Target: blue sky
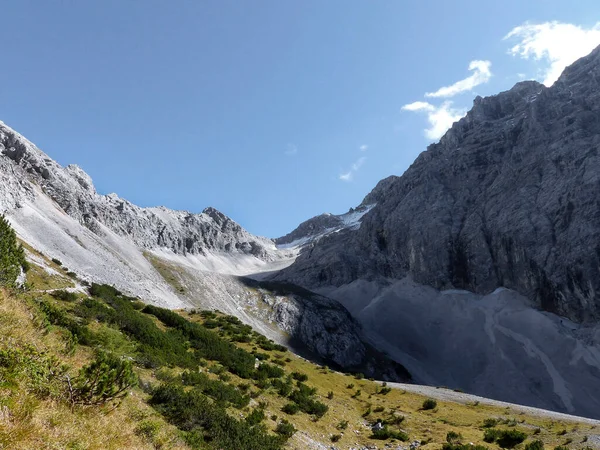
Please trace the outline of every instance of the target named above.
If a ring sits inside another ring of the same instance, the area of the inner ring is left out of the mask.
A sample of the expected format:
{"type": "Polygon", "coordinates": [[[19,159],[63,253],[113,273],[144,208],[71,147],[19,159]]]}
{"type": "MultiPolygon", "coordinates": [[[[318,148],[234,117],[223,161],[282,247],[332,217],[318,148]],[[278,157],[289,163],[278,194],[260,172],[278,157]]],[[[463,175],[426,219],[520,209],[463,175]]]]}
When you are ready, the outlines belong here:
{"type": "Polygon", "coordinates": [[[402,174],[420,152],[470,106],[475,95],[490,95],[509,88],[522,78],[551,82],[555,74],[586,48],[600,42],[600,4],[597,0],[559,1],[355,1],[351,0],[253,1],[47,1],[7,0],[2,4],[0,92],[0,120],[19,131],[61,164],[77,163],[92,176],[100,193],[114,192],[141,206],[161,205],[198,212],[210,205],[222,210],[252,232],[271,237],[283,235],[305,219],[323,212],[341,213],[358,204],[382,177],[402,174]]]}

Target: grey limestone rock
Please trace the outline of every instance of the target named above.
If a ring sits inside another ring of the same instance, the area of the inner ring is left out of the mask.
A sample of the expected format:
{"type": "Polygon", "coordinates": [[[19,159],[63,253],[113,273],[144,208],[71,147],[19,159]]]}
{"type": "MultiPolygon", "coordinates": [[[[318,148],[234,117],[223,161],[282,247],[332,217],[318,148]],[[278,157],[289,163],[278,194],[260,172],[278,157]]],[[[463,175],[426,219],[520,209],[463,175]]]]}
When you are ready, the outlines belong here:
{"type": "Polygon", "coordinates": [[[328,235],[304,250],[294,264],[277,275],[277,279],[290,281],[309,288],[344,285],[358,279],[400,279],[408,275],[418,282],[439,289],[458,288],[484,294],[502,286],[515,290],[531,299],[536,306],[580,322],[600,320],[600,154],[600,47],[568,68],[556,83],[548,88],[534,81],[520,82],[508,91],[486,98],[477,97],[471,110],[449,130],[439,142],[429,146],[401,177],[391,177],[381,181],[362,203],[377,203],[362,219],[361,229],[328,235]]]}

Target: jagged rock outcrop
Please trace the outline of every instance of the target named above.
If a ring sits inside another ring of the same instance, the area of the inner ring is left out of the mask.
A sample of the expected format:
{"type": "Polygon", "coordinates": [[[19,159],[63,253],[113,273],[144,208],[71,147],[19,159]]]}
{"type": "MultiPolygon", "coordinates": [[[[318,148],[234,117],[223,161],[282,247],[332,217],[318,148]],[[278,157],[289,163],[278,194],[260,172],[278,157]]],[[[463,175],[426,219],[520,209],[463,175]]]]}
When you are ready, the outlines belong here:
{"type": "Polygon", "coordinates": [[[0,122],[0,175],[3,181],[0,191],[0,205],[5,212],[19,206],[19,201],[32,194],[28,181],[38,185],[70,216],[95,233],[101,233],[101,224],[118,234],[132,239],[139,247],[146,249],[166,248],[177,254],[205,254],[211,251],[246,254],[267,261],[276,258],[273,240],[252,235],[235,222],[215,209],[209,207],[199,214],[194,214],[184,211],[174,211],[163,207],[141,208],[114,194],[102,195],[97,193],[90,177],[77,165],[70,165],[64,168],[50,158],[25,138],[0,122]]]}
{"type": "Polygon", "coordinates": [[[511,90],[486,98],[477,97],[470,112],[453,126],[439,142],[428,147],[402,176],[385,179],[364,201],[377,205],[362,218],[360,229],[328,235],[304,250],[294,264],[277,275],[276,279],[291,281],[309,288],[344,285],[358,279],[374,280],[387,278],[400,279],[408,275],[418,282],[440,289],[457,288],[485,294],[501,286],[513,289],[530,298],[538,307],[582,322],[600,319],[600,129],[600,47],[569,67],[550,89],[534,81],[519,82],[511,90]]]}

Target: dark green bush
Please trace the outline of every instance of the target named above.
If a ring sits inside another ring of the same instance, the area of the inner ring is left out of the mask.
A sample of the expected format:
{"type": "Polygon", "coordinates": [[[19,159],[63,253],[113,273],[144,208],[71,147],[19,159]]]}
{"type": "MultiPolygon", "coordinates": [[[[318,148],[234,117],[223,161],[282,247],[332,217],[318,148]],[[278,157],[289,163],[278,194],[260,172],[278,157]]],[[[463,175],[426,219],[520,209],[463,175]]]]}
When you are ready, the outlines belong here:
{"type": "Polygon", "coordinates": [[[187,386],[193,386],[204,394],[210,397],[218,403],[225,405],[230,404],[238,408],[242,408],[248,405],[250,397],[231,385],[221,381],[209,378],[205,373],[185,371],[181,376],[183,384],[187,386]]]}
{"type": "Polygon", "coordinates": [[[78,298],[76,294],[75,293],[64,290],[58,290],[51,292],[51,296],[57,299],[68,302],[73,302],[77,300],[78,298]]]}
{"type": "Polygon", "coordinates": [[[405,432],[392,430],[385,424],[381,429],[373,431],[370,437],[373,439],[383,440],[392,439],[396,439],[404,442],[409,440],[409,436],[405,432]]]}
{"type": "Polygon", "coordinates": [[[22,270],[26,271],[29,266],[25,258],[25,253],[22,245],[18,244],[15,232],[3,215],[0,218],[0,286],[14,287],[18,277],[22,270]]]}
{"type": "Polygon", "coordinates": [[[498,419],[492,418],[488,418],[484,420],[483,425],[484,428],[491,428],[495,427],[498,423],[498,419]]]}
{"type": "Polygon", "coordinates": [[[293,425],[286,420],[284,418],[277,426],[275,430],[276,433],[288,439],[297,431],[293,425]]]}
{"type": "Polygon", "coordinates": [[[298,381],[298,389],[292,391],[289,398],[299,406],[300,410],[308,414],[313,414],[319,418],[326,414],[328,410],[328,406],[312,398],[316,393],[316,389],[308,387],[308,386],[298,381]]]}
{"type": "Polygon", "coordinates": [[[102,405],[120,400],[126,396],[128,390],[137,385],[137,377],[133,371],[131,361],[127,360],[123,360],[110,354],[102,352],[98,352],[93,362],[81,369],[79,375],[71,382],[69,379],[69,390],[70,400],[73,404],[92,405],[102,405]]]}
{"type": "Polygon", "coordinates": [[[255,379],[278,378],[282,377],[285,373],[283,369],[279,367],[265,363],[261,363],[256,371],[254,377],[255,379]]]}
{"type": "Polygon", "coordinates": [[[485,429],[483,440],[488,443],[493,443],[499,437],[500,433],[500,431],[495,429],[487,429],[486,431],[485,429]]]}
{"type": "Polygon", "coordinates": [[[297,371],[293,371],[291,375],[292,375],[293,379],[302,382],[304,382],[308,380],[308,375],[302,373],[297,371]]]}
{"type": "Polygon", "coordinates": [[[458,444],[460,443],[462,439],[462,435],[453,431],[449,431],[446,436],[446,441],[449,443],[454,444],[458,444]]]}
{"type": "Polygon", "coordinates": [[[514,429],[508,430],[486,429],[484,433],[484,441],[489,443],[496,442],[500,447],[505,448],[512,448],[526,439],[527,435],[520,431],[514,429]]]}
{"type": "Polygon", "coordinates": [[[436,408],[437,407],[437,403],[436,400],[430,398],[428,399],[427,399],[423,402],[422,407],[423,410],[431,410],[436,408]]]}
{"type": "Polygon", "coordinates": [[[301,410],[300,409],[299,405],[293,402],[291,402],[286,404],[282,407],[282,411],[287,414],[293,415],[299,412],[301,410]]]}
{"type": "Polygon", "coordinates": [[[526,434],[520,431],[512,429],[514,430],[503,430],[497,438],[496,443],[502,448],[512,448],[519,444],[525,440],[527,436],[526,434]]]}
{"type": "Polygon", "coordinates": [[[160,385],[153,393],[150,402],[167,420],[186,433],[186,440],[192,448],[205,449],[204,441],[210,441],[213,448],[225,449],[264,450],[281,450],[287,440],[296,429],[283,427],[278,432],[279,436],[270,436],[262,425],[253,426],[244,420],[238,420],[228,415],[226,410],[221,406],[208,400],[202,393],[194,389],[187,392],[180,386],[170,385],[160,385]]]}
{"type": "Polygon", "coordinates": [[[177,330],[190,341],[191,346],[195,349],[198,356],[211,360],[219,361],[224,366],[231,372],[243,378],[251,378],[255,372],[254,365],[255,359],[253,355],[248,352],[237,347],[233,344],[223,339],[219,335],[197,323],[191,322],[174,312],[166,309],[148,305],[143,310],[144,313],[151,314],[158,318],[162,323],[177,330]]]}
{"type": "Polygon", "coordinates": [[[544,443],[540,440],[536,440],[526,444],[525,449],[526,450],[544,450],[544,443]]]}
{"type": "Polygon", "coordinates": [[[256,408],[252,410],[252,411],[245,419],[246,423],[247,423],[251,426],[257,425],[263,421],[265,419],[264,408],[256,408]]]}

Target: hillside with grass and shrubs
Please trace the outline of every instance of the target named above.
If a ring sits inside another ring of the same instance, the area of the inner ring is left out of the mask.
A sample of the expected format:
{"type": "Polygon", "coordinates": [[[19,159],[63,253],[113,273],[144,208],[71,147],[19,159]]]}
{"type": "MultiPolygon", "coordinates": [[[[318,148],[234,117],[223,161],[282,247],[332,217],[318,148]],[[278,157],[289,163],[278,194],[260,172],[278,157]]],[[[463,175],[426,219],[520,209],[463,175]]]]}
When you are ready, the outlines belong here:
{"type": "Polygon", "coordinates": [[[58,259],[54,261],[20,244],[4,218],[0,220],[0,270],[2,285],[0,292],[0,449],[104,449],[109,448],[265,450],[322,448],[318,445],[341,449],[409,445],[448,450],[479,450],[501,448],[552,449],[556,447],[585,448],[595,431],[593,425],[555,421],[485,405],[452,403],[426,398],[367,379],[361,374],[343,374],[300,358],[232,316],[215,311],[173,311],[149,305],[110,286],[92,283],[88,286],[66,271],[58,259]],[[27,282],[19,287],[16,279],[27,269],[27,282]],[[27,264],[26,252],[36,256],[35,263],[27,264]]]}

